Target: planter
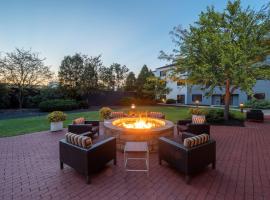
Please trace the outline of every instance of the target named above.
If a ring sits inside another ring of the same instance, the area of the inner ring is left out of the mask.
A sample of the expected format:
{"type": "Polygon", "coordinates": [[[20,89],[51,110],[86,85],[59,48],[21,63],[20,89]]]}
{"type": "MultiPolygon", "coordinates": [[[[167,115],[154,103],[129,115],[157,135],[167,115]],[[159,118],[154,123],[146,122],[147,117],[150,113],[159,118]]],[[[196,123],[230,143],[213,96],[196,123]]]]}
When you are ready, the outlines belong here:
{"type": "Polygon", "coordinates": [[[53,132],[62,130],[63,128],[63,121],[59,121],[61,122],[51,122],[50,130],[53,132]]]}
{"type": "Polygon", "coordinates": [[[204,124],[206,121],[206,119],[205,115],[192,115],[192,123],[197,124],[204,124]]]}

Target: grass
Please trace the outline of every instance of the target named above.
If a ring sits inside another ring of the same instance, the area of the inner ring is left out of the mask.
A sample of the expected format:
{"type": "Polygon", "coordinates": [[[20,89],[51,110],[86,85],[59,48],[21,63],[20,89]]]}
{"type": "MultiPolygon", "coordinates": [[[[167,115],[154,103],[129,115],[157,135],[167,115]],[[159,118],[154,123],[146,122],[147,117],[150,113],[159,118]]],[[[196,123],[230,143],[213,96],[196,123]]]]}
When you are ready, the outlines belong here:
{"type": "MultiPolygon", "coordinates": [[[[50,124],[48,121],[46,116],[37,116],[35,117],[27,117],[14,119],[0,120],[0,137],[6,137],[19,135],[23,134],[36,132],[49,130],[50,124]]],[[[140,106],[135,109],[141,111],[153,111],[162,112],[166,115],[166,119],[175,122],[180,119],[186,119],[190,117],[188,110],[190,108],[184,107],[179,107],[157,106],[140,106]]],[[[90,119],[95,120],[99,119],[99,115],[98,111],[88,111],[90,112],[69,113],[67,119],[64,123],[64,127],[71,123],[74,119],[80,117],[84,117],[90,120],[90,119]]],[[[238,111],[231,111],[236,119],[240,121],[244,120],[244,114],[238,111]]],[[[129,111],[129,107],[125,107],[116,110],[127,112],[129,111]]]]}
{"type": "MultiPolygon", "coordinates": [[[[46,116],[38,116],[34,117],[30,117],[20,118],[14,119],[0,120],[0,137],[6,137],[19,135],[23,134],[36,132],[49,130],[50,124],[48,121],[46,116]]],[[[142,106],[137,108],[137,110],[144,111],[156,111],[163,112],[168,120],[175,122],[179,119],[183,119],[188,118],[189,114],[188,113],[188,108],[167,107],[157,106],[142,106]]],[[[98,111],[92,111],[88,112],[72,113],[68,114],[67,120],[64,122],[64,126],[67,127],[67,125],[71,123],[73,119],[80,117],[84,117],[87,119],[92,119],[94,120],[99,119],[99,115],[98,111]]],[[[126,112],[129,110],[129,107],[124,107],[121,109],[117,109],[126,112]]]]}

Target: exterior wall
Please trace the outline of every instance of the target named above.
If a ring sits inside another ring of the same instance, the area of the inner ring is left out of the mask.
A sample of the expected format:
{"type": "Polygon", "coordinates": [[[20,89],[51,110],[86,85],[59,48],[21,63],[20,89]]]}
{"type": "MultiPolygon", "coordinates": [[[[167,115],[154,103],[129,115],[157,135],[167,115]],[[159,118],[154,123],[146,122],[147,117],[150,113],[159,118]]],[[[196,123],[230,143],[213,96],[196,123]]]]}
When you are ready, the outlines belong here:
{"type": "MultiPolygon", "coordinates": [[[[219,89],[221,88],[217,87],[214,89],[213,95],[212,95],[208,97],[205,95],[207,91],[203,91],[201,87],[198,85],[189,86],[187,85],[179,86],[178,87],[177,82],[167,79],[167,86],[168,87],[172,89],[170,93],[168,94],[166,98],[169,99],[177,99],[177,95],[185,95],[185,100],[184,104],[195,104],[192,100],[192,95],[195,94],[201,94],[202,96],[202,101],[200,101],[200,104],[205,105],[221,105],[222,101],[222,96],[224,93],[224,89],[219,89]]],[[[265,99],[266,99],[270,100],[270,81],[268,80],[258,80],[253,88],[254,94],[259,93],[264,93],[265,95],[265,99]]],[[[244,103],[248,101],[248,97],[246,93],[245,92],[238,89],[237,89],[232,96],[231,103],[231,105],[235,106],[239,106],[240,103],[244,103]]],[[[154,71],[154,75],[163,79],[167,78],[164,75],[164,72],[160,73],[162,71],[166,71],[168,75],[172,66],[170,64],[170,66],[158,68],[154,71]],[[160,74],[163,74],[163,76],[160,76],[160,74]]],[[[269,58],[265,61],[268,63],[269,58]]]]}

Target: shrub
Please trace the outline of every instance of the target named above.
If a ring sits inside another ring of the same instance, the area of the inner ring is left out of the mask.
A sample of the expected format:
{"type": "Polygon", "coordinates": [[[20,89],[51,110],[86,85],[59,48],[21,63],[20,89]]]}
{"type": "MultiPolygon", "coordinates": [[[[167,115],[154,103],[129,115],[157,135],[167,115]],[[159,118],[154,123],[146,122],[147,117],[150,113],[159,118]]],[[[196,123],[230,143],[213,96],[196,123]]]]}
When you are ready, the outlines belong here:
{"type": "Polygon", "coordinates": [[[60,111],[55,111],[51,113],[47,116],[47,117],[50,123],[51,122],[56,122],[65,121],[67,116],[67,115],[60,111]]]}
{"type": "Polygon", "coordinates": [[[249,107],[255,109],[270,109],[270,101],[266,100],[260,100],[255,99],[248,101],[245,105],[245,107],[249,107]]]}
{"type": "Polygon", "coordinates": [[[205,115],[206,113],[206,111],[202,109],[196,108],[190,108],[189,111],[190,114],[195,115],[205,115]]]}
{"type": "Polygon", "coordinates": [[[175,104],[176,102],[176,100],[174,99],[167,99],[166,102],[166,104],[175,104]]]}
{"type": "Polygon", "coordinates": [[[224,111],[221,109],[210,109],[206,114],[206,121],[210,123],[215,123],[222,122],[224,119],[224,111]]]}
{"type": "Polygon", "coordinates": [[[73,110],[78,108],[78,105],[76,101],[75,100],[71,100],[65,99],[67,100],[61,99],[57,99],[53,100],[48,100],[44,101],[39,104],[39,108],[41,111],[48,112],[57,110],[64,111],[73,110]]]}
{"type": "Polygon", "coordinates": [[[100,117],[102,120],[107,119],[111,118],[110,117],[110,115],[112,111],[109,107],[102,107],[99,111],[100,117]]]}
{"type": "Polygon", "coordinates": [[[230,111],[229,115],[229,119],[240,121],[244,121],[245,119],[245,115],[244,114],[240,112],[236,112],[230,111]]]}

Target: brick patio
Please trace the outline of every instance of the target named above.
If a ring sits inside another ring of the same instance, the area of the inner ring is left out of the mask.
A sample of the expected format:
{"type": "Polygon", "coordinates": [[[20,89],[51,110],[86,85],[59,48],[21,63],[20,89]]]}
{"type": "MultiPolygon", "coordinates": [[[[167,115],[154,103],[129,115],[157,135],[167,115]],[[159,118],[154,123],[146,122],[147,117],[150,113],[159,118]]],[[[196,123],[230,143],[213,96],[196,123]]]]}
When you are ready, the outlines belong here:
{"type": "Polygon", "coordinates": [[[121,199],[225,199],[270,199],[270,122],[262,123],[246,123],[246,127],[235,127],[213,126],[211,130],[211,135],[217,142],[217,161],[216,170],[211,170],[211,167],[193,178],[190,185],[185,184],[183,174],[177,172],[164,163],[161,167],[158,163],[157,154],[151,154],[150,159],[150,175],[148,179],[144,173],[132,172],[125,174],[123,168],[123,154],[118,152],[118,161],[117,166],[110,164],[101,172],[93,176],[91,185],[85,185],[85,178],[66,165],[62,172],[59,168],[58,143],[59,139],[63,138],[64,132],[56,133],[42,132],[7,138],[0,138],[0,199],[94,199],[108,199],[112,200],[121,199]]]}

